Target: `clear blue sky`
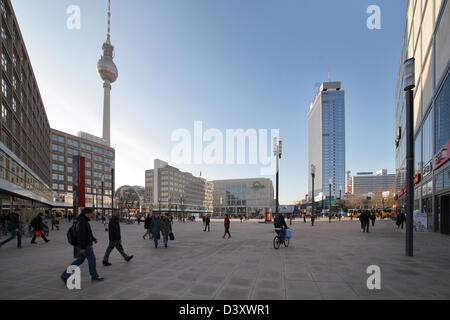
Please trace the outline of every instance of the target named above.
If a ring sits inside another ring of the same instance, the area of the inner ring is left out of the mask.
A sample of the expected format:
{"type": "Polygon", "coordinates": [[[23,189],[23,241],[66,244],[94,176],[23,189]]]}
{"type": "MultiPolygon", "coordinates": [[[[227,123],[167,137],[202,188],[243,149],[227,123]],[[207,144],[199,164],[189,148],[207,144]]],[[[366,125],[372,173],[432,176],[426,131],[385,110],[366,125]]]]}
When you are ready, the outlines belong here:
{"type": "MultiPolygon", "coordinates": [[[[174,143],[169,140],[174,129],[185,128],[192,132],[194,120],[202,120],[205,128],[232,129],[279,129],[285,145],[280,172],[280,203],[287,204],[302,198],[307,191],[307,114],[316,90],[315,83],[327,80],[327,70],[330,65],[332,80],[341,81],[346,92],[347,169],[353,171],[373,171],[383,168],[394,171],[394,94],[405,11],[407,0],[364,1],[360,0],[335,1],[299,0],[142,0],[124,1],[112,0],[112,42],[116,48],[115,61],[119,70],[119,78],[112,89],[112,143],[116,150],[117,185],[130,184],[144,185],[144,170],[153,168],[153,158],[168,160],[174,143]],[[373,4],[381,6],[382,30],[368,30],[366,8],[373,4]]],[[[103,92],[102,84],[96,72],[96,66],[106,34],[106,0],[12,0],[52,128],[75,134],[80,130],[101,136],[103,92]],[[68,5],[79,5],[81,9],[81,30],[69,30],[66,26],[68,5]]],[[[260,165],[204,166],[185,165],[182,169],[209,179],[259,177],[260,165]]]]}

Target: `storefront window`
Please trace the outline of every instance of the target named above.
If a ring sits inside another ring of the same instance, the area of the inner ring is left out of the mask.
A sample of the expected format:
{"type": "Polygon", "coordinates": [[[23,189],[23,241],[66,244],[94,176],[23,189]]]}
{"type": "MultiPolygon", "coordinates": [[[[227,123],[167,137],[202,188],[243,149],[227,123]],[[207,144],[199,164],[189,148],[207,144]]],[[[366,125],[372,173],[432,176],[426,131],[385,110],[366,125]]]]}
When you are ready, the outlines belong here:
{"type": "Polygon", "coordinates": [[[450,187],[450,170],[447,170],[444,174],[444,188],[446,188],[450,187]]]}

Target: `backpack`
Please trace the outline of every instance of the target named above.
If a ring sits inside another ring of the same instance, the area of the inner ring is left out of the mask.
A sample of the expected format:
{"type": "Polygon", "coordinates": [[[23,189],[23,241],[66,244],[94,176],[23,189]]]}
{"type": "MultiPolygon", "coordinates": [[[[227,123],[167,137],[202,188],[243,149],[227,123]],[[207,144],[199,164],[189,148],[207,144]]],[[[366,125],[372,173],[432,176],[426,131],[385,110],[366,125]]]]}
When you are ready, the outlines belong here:
{"type": "Polygon", "coordinates": [[[68,243],[73,246],[76,246],[78,243],[78,222],[74,222],[72,226],[68,229],[67,236],[68,243]]]}

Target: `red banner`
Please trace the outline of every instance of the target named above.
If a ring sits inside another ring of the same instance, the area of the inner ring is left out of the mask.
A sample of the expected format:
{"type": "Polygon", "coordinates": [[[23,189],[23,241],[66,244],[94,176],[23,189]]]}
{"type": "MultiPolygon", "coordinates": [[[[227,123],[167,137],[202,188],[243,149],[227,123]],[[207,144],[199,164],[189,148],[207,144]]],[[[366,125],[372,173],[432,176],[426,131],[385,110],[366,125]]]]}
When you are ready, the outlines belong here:
{"type": "Polygon", "coordinates": [[[77,208],[83,208],[86,206],[85,187],[85,158],[80,156],[74,156],[73,159],[73,196],[74,206],[77,208]]]}

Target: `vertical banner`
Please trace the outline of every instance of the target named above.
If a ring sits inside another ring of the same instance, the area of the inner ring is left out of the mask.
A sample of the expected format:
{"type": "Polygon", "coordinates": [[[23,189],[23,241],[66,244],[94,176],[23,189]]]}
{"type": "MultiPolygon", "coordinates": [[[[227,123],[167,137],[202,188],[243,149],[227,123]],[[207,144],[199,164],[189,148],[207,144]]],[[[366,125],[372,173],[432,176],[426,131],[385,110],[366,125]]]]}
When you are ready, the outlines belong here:
{"type": "Polygon", "coordinates": [[[73,159],[73,198],[74,212],[75,218],[78,214],[78,208],[84,208],[86,203],[85,192],[85,158],[80,156],[74,156],[73,159]]]}

